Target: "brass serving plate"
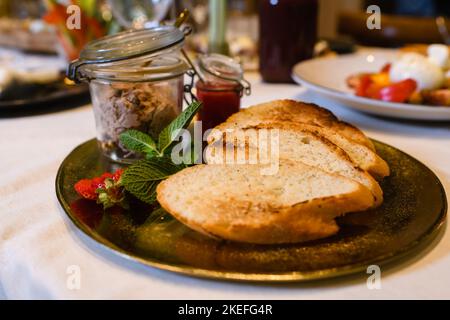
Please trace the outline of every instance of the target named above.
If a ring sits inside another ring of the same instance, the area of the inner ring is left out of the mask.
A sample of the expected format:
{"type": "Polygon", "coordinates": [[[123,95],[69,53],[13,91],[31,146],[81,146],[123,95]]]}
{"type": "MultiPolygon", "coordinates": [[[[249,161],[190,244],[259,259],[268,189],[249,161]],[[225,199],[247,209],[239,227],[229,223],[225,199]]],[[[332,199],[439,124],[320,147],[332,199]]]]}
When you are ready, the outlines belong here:
{"type": "Polygon", "coordinates": [[[437,236],[445,221],[447,206],[444,188],[431,170],[410,156],[388,145],[374,141],[378,152],[390,164],[392,175],[381,183],[386,199],[380,208],[362,213],[348,215],[337,220],[342,230],[336,235],[330,238],[300,244],[263,246],[220,241],[208,238],[189,229],[162,211],[151,213],[151,209],[136,205],[126,212],[115,209],[104,212],[93,202],[79,199],[72,186],[79,179],[98,175],[105,171],[115,170],[118,165],[107,161],[101,156],[95,140],[91,140],[74,149],[61,165],[56,178],[56,192],[61,205],[74,224],[86,234],[104,246],[126,258],[154,267],[194,276],[222,279],[254,281],[306,281],[364,272],[370,264],[384,265],[415,254],[437,236]]]}

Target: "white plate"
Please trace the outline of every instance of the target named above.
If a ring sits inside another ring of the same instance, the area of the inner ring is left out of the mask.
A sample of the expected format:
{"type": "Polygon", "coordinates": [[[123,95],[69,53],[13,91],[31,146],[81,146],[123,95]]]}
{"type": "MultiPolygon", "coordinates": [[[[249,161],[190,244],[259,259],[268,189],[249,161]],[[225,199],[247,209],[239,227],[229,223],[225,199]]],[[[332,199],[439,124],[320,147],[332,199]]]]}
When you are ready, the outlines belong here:
{"type": "Polygon", "coordinates": [[[292,77],[298,83],[315,92],[332,99],[344,105],[354,109],[373,114],[397,118],[420,120],[447,121],[450,120],[450,107],[441,107],[388,102],[355,96],[351,89],[347,87],[346,78],[353,74],[363,72],[378,72],[383,65],[396,59],[397,51],[393,50],[379,49],[373,50],[362,50],[357,53],[333,57],[312,59],[297,64],[293,69],[292,77]]]}

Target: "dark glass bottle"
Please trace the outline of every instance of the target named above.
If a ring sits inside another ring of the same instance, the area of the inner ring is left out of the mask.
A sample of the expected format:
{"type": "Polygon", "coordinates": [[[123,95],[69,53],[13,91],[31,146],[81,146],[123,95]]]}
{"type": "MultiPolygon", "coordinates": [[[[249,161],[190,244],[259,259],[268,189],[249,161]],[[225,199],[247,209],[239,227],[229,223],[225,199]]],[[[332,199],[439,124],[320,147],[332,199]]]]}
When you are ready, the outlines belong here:
{"type": "Polygon", "coordinates": [[[297,62],[311,58],[317,38],[317,30],[318,0],[260,0],[259,12],[260,14],[260,38],[259,42],[260,70],[263,80],[267,82],[292,82],[291,73],[291,69],[297,62]]]}

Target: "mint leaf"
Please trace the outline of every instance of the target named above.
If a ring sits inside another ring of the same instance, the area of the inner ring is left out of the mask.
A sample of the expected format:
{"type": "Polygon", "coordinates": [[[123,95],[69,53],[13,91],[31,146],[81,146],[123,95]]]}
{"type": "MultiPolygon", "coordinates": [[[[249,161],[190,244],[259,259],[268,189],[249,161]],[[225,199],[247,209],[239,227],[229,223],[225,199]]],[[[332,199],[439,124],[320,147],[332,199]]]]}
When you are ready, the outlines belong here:
{"type": "Polygon", "coordinates": [[[156,200],[156,187],[159,182],[164,179],[182,169],[183,168],[170,162],[170,159],[162,158],[155,158],[151,160],[141,160],[127,168],[121,176],[121,182],[125,189],[141,201],[151,204],[156,200]]]}
{"type": "Polygon", "coordinates": [[[156,157],[161,157],[162,155],[156,150],[151,152],[146,153],[145,158],[145,159],[149,160],[153,160],[156,157]]]}
{"type": "Polygon", "coordinates": [[[119,138],[121,143],[125,146],[128,150],[140,153],[149,154],[155,153],[156,149],[156,144],[152,138],[148,135],[144,133],[134,129],[130,129],[120,134],[119,138]]]}
{"type": "Polygon", "coordinates": [[[175,119],[165,128],[163,130],[160,134],[158,140],[158,149],[162,155],[165,152],[179,136],[179,131],[182,129],[186,129],[201,106],[201,102],[196,101],[192,103],[175,119]]]}
{"type": "MultiPolygon", "coordinates": [[[[194,102],[175,119],[160,133],[157,145],[149,135],[135,130],[128,130],[120,135],[120,141],[128,150],[146,154],[145,158],[127,168],[121,176],[121,185],[131,194],[142,201],[151,204],[156,201],[156,188],[160,181],[177,172],[185,168],[187,165],[177,165],[173,163],[167,151],[178,138],[181,129],[186,129],[201,106],[201,102],[194,102]]],[[[190,153],[184,159],[186,163],[191,164],[193,159],[195,160],[195,155],[190,153]]]]}

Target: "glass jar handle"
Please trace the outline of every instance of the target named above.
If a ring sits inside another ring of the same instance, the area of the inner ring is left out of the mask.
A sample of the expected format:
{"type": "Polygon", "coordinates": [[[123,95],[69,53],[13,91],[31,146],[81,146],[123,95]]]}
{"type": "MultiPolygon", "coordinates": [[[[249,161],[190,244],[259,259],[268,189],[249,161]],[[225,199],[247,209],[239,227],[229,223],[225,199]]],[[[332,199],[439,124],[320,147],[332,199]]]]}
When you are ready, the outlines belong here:
{"type": "Polygon", "coordinates": [[[78,71],[79,68],[85,64],[84,62],[78,59],[73,61],[69,64],[66,74],[66,75],[68,78],[76,83],[80,83],[84,81],[85,79],[78,71]]]}
{"type": "Polygon", "coordinates": [[[239,82],[243,89],[243,93],[248,96],[251,94],[251,86],[250,82],[242,78],[239,82]]]}
{"type": "Polygon", "coordinates": [[[186,74],[189,78],[189,83],[185,84],[184,87],[184,100],[188,105],[196,101],[198,101],[198,99],[194,93],[193,92],[194,85],[195,81],[196,72],[192,69],[189,69],[186,73],[186,74]]]}

